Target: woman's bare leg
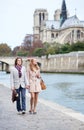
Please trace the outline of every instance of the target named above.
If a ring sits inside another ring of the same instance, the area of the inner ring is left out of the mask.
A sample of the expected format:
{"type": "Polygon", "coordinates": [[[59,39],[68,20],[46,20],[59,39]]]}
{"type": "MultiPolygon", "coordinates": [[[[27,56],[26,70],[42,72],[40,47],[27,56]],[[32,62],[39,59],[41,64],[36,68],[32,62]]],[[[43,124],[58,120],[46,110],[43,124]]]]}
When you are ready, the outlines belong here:
{"type": "Polygon", "coordinates": [[[30,101],[30,112],[34,111],[33,110],[34,102],[34,93],[33,92],[29,93],[31,94],[30,101]]]}
{"type": "Polygon", "coordinates": [[[38,100],[38,94],[40,93],[35,93],[34,98],[34,112],[36,112],[36,108],[38,100]]]}

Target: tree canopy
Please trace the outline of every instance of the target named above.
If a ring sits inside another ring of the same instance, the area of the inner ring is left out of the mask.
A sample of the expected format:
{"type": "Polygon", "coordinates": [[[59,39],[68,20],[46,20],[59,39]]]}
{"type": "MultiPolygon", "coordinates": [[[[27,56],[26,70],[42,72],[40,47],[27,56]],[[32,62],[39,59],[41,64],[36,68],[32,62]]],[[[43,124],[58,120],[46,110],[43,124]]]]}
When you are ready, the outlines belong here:
{"type": "Polygon", "coordinates": [[[11,48],[5,43],[1,43],[0,46],[0,56],[10,56],[11,54],[11,48]]]}

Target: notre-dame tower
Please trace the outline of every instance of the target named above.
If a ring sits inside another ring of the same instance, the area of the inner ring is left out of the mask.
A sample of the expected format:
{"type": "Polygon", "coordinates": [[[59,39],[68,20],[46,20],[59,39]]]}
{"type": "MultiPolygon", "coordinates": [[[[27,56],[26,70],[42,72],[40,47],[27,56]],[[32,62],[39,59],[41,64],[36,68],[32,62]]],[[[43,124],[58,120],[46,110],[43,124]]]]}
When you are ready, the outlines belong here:
{"type": "Polygon", "coordinates": [[[42,21],[47,20],[48,20],[48,13],[46,9],[36,9],[34,13],[34,21],[33,34],[40,34],[40,29],[42,21]]]}

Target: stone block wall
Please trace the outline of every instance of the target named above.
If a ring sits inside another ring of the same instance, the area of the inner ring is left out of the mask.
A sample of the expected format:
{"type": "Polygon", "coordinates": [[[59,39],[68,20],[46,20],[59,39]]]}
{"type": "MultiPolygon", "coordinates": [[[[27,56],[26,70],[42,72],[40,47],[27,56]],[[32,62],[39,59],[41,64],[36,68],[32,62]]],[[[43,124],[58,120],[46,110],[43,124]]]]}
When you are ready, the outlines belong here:
{"type": "Polygon", "coordinates": [[[46,72],[84,72],[84,52],[82,51],[78,52],[73,52],[65,54],[53,55],[49,55],[48,58],[44,57],[41,57],[41,71],[46,72]]]}

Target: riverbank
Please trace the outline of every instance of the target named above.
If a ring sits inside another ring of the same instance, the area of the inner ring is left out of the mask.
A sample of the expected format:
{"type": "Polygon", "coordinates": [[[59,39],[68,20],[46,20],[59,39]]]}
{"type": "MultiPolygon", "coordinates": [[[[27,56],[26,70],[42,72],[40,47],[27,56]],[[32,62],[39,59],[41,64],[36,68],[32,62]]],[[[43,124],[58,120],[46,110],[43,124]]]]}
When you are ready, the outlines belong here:
{"type": "MultiPolygon", "coordinates": [[[[70,108],[76,111],[78,111],[84,114],[84,93],[83,95],[84,89],[84,77],[83,75],[73,74],[54,74],[42,73],[41,75],[46,84],[47,88],[46,91],[42,91],[39,95],[40,98],[56,103],[57,103],[68,108],[70,108]]],[[[5,72],[0,72],[0,84],[4,84],[3,85],[8,87],[9,89],[10,87],[10,74],[6,74],[5,72]]]]}
{"type": "Polygon", "coordinates": [[[37,108],[37,114],[35,115],[32,114],[32,115],[28,113],[29,107],[29,97],[27,97],[27,111],[25,115],[18,115],[15,108],[15,103],[12,103],[11,100],[11,90],[1,85],[0,86],[0,110],[1,114],[0,115],[0,130],[29,130],[27,129],[36,130],[69,130],[83,130],[84,128],[84,115],[71,110],[54,103],[49,102],[45,100],[40,99],[37,108]]]}

